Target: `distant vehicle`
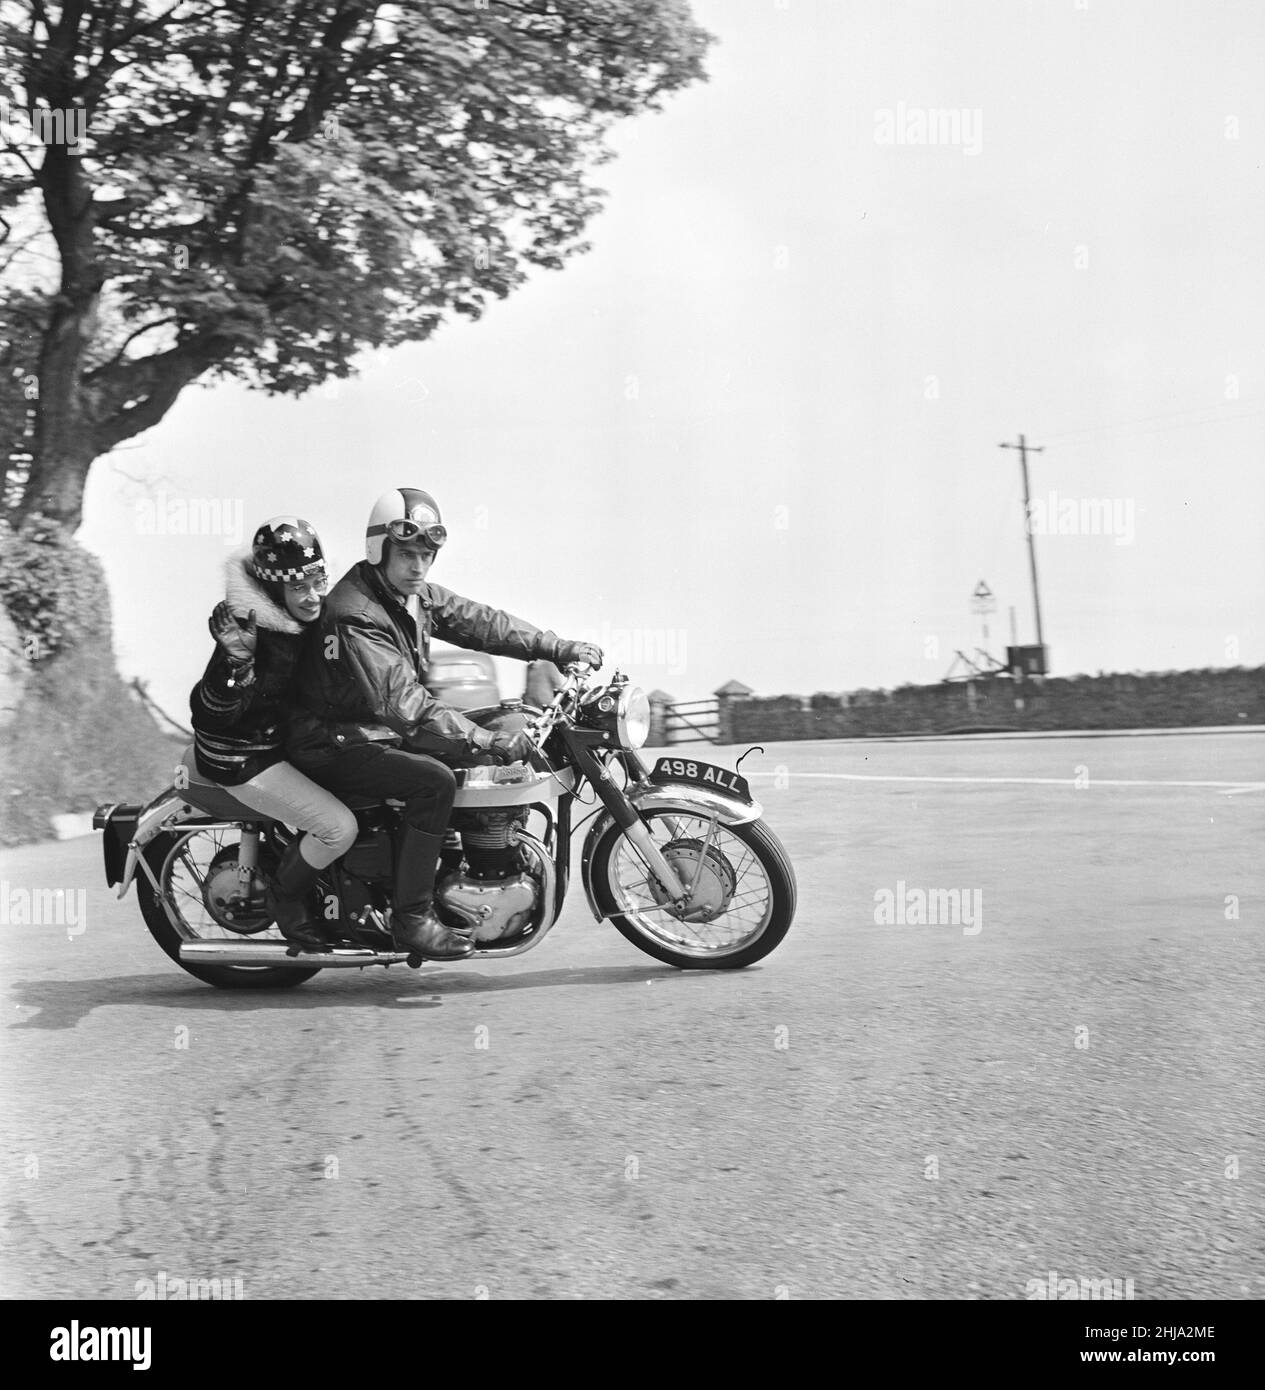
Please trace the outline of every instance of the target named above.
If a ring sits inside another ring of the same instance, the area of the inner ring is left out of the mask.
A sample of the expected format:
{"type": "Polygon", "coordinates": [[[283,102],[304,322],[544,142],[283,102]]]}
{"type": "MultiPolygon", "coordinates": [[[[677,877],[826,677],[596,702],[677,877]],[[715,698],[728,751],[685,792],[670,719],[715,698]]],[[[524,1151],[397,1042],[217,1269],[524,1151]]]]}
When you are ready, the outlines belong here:
{"type": "Polygon", "coordinates": [[[432,695],[450,706],[463,710],[498,705],[501,700],[493,657],[485,653],[454,649],[437,649],[432,647],[424,683],[432,695]]]}

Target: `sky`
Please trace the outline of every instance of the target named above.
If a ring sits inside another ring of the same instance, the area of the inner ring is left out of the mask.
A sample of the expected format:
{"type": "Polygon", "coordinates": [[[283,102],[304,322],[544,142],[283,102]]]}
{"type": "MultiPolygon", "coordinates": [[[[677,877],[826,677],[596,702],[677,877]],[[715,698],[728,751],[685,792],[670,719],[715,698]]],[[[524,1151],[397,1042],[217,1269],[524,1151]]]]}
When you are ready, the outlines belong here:
{"type": "MultiPolygon", "coordinates": [[[[315,523],[337,575],[362,556],[364,520],[376,495],[395,485],[422,487],[438,497],[451,537],[430,578],[572,638],[596,638],[637,683],[691,700],[737,678],[764,696],[939,681],[960,649],[1005,648],[1013,605],[1019,641],[1035,641],[1018,452],[998,445],[1027,437],[1042,610],[1052,674],[1265,664],[1265,183],[1265,6],[1159,0],[891,3],[874,0],[695,0],[695,18],[716,37],[704,82],[617,130],[590,252],[529,282],[474,323],[455,319],[425,343],[366,356],[360,376],[293,401],[226,384],[187,390],[159,426],[93,467],[80,538],[106,565],[120,668],[179,718],[210,651],[205,619],[221,594],[223,558],[267,516],[294,511],[315,523]],[[991,617],[972,613],[971,593],[982,579],[997,598],[991,617]],[[179,534],[190,503],[202,508],[203,535],[179,534]]],[[[500,661],[504,693],[520,692],[522,666],[500,661]]]]}

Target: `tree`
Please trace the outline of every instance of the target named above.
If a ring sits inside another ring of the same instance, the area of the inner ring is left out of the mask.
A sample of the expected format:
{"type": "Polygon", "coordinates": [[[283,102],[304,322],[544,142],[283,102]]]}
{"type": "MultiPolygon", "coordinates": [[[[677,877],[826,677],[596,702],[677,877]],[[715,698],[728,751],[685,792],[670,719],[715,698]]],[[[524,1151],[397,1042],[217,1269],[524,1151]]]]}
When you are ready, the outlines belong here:
{"type": "Polygon", "coordinates": [[[0,259],[9,283],[0,301],[0,429],[7,460],[5,510],[16,521],[33,512],[76,526],[92,460],[157,423],[191,382],[223,375],[270,392],[297,394],[351,372],[358,351],[426,339],[450,311],[477,318],[489,296],[506,296],[534,266],[555,268],[583,248],[582,229],[599,204],[588,174],[607,157],[603,135],[619,117],[656,108],[664,96],[700,78],[708,37],[692,23],[685,0],[483,0],[389,5],[358,0],[34,0],[0,6],[0,47],[17,81],[0,89],[0,259]]]}

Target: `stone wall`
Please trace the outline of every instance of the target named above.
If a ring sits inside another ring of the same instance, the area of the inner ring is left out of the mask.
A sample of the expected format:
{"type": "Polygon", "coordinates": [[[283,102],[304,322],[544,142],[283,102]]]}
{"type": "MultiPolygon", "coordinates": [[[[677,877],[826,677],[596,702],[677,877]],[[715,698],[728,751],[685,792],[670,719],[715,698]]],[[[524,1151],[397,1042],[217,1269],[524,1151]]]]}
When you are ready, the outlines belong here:
{"type": "Polygon", "coordinates": [[[842,694],[743,699],[722,703],[723,743],[784,740],[1001,731],[1189,727],[1265,724],[1265,671],[1264,667],[1052,678],[1019,682],[1000,677],[842,694]]]}

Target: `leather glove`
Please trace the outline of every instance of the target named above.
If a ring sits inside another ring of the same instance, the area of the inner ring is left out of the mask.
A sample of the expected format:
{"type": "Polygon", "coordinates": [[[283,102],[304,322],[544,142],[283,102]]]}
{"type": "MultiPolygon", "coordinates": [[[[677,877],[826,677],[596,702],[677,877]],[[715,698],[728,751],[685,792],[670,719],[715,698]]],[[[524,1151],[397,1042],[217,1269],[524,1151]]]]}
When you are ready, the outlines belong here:
{"type": "Polygon", "coordinates": [[[223,600],[216,606],[208,622],[211,634],[233,663],[240,666],[253,662],[257,645],[257,627],[255,610],[251,609],[247,618],[243,619],[236,616],[229,601],[223,600]]]}
{"type": "Polygon", "coordinates": [[[573,662],[585,662],[594,669],[600,669],[604,661],[604,655],[601,649],[592,643],[580,641],[570,641],[559,639],[555,661],[561,667],[573,662]]]}
{"type": "Polygon", "coordinates": [[[497,762],[505,764],[529,760],[535,751],[535,743],[525,729],[514,733],[504,732],[493,733],[483,745],[483,749],[494,757],[497,762]]]}

